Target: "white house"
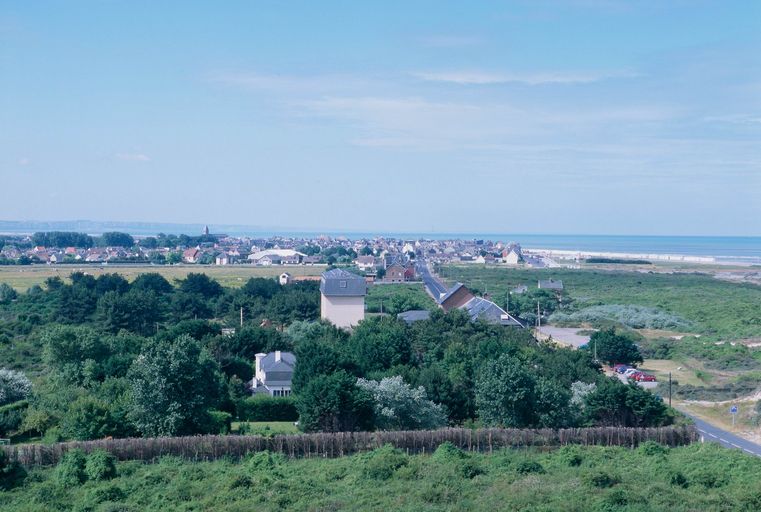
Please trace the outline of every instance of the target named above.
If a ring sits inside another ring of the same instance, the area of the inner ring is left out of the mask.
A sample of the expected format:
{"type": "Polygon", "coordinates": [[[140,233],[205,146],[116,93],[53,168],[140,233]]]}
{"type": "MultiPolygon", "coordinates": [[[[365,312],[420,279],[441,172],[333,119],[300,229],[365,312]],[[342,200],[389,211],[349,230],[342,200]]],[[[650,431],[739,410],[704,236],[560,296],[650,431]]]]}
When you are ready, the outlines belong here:
{"type": "Polygon", "coordinates": [[[279,284],[284,286],[290,284],[292,280],[292,278],[291,274],[287,272],[283,272],[279,277],[279,284]]]}
{"type": "Polygon", "coordinates": [[[357,275],[341,269],[334,269],[322,273],[320,286],[321,298],[321,318],[329,321],[338,327],[350,327],[356,325],[365,317],[365,297],[367,293],[367,285],[365,279],[357,275]]]}
{"type": "Polygon", "coordinates": [[[262,353],[256,354],[255,371],[255,375],[251,382],[251,386],[252,394],[265,393],[276,397],[289,396],[291,393],[292,377],[296,362],[295,355],[289,352],[274,351],[266,354],[262,353]]]}

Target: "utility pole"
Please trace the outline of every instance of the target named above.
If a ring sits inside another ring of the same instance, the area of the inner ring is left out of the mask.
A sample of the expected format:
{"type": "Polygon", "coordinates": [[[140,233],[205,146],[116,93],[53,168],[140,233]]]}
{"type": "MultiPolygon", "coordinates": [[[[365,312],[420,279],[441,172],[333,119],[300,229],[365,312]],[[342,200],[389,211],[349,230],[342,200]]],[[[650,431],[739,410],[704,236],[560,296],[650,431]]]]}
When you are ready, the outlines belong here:
{"type": "Polygon", "coordinates": [[[380,302],[380,313],[382,316],[383,312],[383,300],[381,297],[380,302]]]}
{"type": "Polygon", "coordinates": [[[537,302],[537,328],[541,328],[541,318],[540,305],[538,301],[537,302]]]}
{"type": "Polygon", "coordinates": [[[241,305],[240,312],[240,325],[241,329],[243,327],[244,319],[243,307],[241,305]]]}
{"type": "Polygon", "coordinates": [[[673,373],[669,372],[669,407],[671,407],[672,403],[672,374],[673,373]]]}

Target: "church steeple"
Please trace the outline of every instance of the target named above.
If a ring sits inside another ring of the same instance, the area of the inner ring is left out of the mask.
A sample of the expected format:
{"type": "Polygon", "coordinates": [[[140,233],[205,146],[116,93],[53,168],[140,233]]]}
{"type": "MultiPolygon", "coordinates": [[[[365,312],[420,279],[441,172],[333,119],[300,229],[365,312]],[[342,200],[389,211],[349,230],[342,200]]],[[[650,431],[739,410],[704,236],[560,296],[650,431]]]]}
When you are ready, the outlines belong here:
{"type": "Polygon", "coordinates": [[[204,228],[203,233],[205,235],[209,235],[209,228],[207,224],[204,228]]]}

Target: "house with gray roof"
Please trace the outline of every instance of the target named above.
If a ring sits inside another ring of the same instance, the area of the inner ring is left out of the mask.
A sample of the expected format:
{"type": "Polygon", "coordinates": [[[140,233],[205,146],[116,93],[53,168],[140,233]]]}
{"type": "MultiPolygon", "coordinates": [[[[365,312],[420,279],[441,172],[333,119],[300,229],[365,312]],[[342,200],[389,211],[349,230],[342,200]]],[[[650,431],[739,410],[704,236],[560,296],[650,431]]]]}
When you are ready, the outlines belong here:
{"type": "Polygon", "coordinates": [[[276,397],[289,396],[291,393],[292,377],[296,362],[296,356],[289,352],[274,351],[266,354],[262,353],[256,354],[255,375],[251,382],[251,386],[252,394],[257,394],[264,393],[276,397]]]}
{"type": "Polygon", "coordinates": [[[333,269],[323,273],[321,277],[320,289],[321,295],[321,318],[329,321],[338,327],[351,327],[356,325],[365,317],[365,297],[367,293],[367,283],[365,278],[342,269],[333,269]]]}
{"type": "Polygon", "coordinates": [[[561,291],[564,289],[562,281],[558,280],[548,279],[550,280],[538,280],[538,289],[548,289],[552,290],[561,291]]]}

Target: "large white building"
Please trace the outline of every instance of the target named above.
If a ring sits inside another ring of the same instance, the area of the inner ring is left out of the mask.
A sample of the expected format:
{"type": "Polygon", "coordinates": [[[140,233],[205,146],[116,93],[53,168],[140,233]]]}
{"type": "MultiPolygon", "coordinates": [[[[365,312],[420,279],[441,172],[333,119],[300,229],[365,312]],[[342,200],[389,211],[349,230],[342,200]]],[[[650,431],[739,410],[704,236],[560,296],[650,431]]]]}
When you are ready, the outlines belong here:
{"type": "Polygon", "coordinates": [[[329,321],[338,327],[349,327],[357,325],[365,317],[365,297],[367,293],[367,284],[364,278],[341,269],[334,269],[322,273],[320,288],[321,296],[321,318],[329,321]]]}

